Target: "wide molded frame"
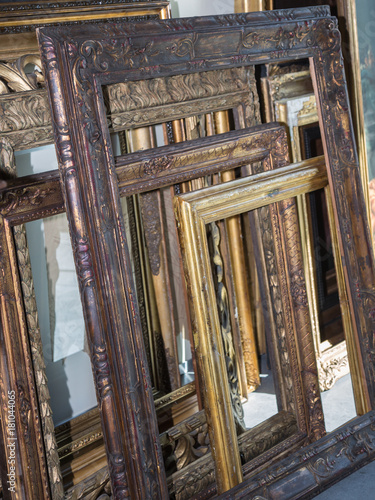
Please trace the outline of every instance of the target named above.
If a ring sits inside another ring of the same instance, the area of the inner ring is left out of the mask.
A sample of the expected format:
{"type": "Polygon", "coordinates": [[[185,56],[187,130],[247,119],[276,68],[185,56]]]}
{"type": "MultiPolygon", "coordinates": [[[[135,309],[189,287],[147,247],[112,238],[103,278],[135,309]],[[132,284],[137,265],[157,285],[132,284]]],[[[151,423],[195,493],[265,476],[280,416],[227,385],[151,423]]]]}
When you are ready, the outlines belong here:
{"type": "MultiPolygon", "coordinates": [[[[38,325],[38,318],[28,251],[23,223],[57,214],[65,211],[58,170],[47,174],[37,175],[12,181],[1,194],[1,237],[2,292],[5,298],[2,318],[5,337],[11,335],[9,341],[2,344],[3,391],[6,400],[6,391],[16,389],[16,399],[23,408],[28,408],[21,427],[29,430],[23,434],[18,433],[18,442],[24,439],[28,458],[17,459],[17,471],[22,470],[22,474],[17,475],[17,490],[33,488],[31,496],[40,496],[42,490],[48,497],[50,485],[53,499],[63,496],[59,457],[65,461],[61,471],[65,481],[67,469],[66,456],[75,451],[81,453],[87,445],[92,448],[94,441],[101,449],[95,453],[100,455],[103,465],[102,434],[98,409],[93,410],[87,418],[83,415],[73,422],[67,424],[71,429],[71,446],[64,439],[63,446],[58,449],[62,437],[66,438],[66,426],[57,429],[56,436],[49,405],[49,397],[38,325]],[[49,473],[42,476],[37,464],[45,463],[49,473]],[[82,420],[91,426],[82,438],[82,420]],[[34,443],[39,442],[39,450],[43,449],[43,437],[45,454],[35,452],[34,443]],[[12,304],[17,306],[17,316],[13,315],[12,304]],[[30,374],[25,383],[24,374],[30,374]],[[39,489],[39,479],[44,485],[39,489]],[[13,365],[21,370],[12,370],[13,365]],[[27,355],[31,346],[31,356],[27,355]],[[79,442],[76,437],[79,431],[79,442]]],[[[15,172],[13,150],[29,149],[30,145],[50,143],[52,139],[52,129],[46,90],[7,94],[1,96],[0,105],[5,117],[11,116],[10,120],[5,120],[0,144],[1,168],[6,175],[13,177],[15,172]]],[[[206,111],[239,106],[244,107],[243,116],[246,123],[253,123],[251,85],[247,86],[247,74],[242,67],[228,73],[224,70],[210,73],[210,101],[207,105],[202,95],[202,87],[207,79],[197,80],[188,93],[184,94],[181,106],[190,111],[204,107],[206,111]]],[[[126,95],[126,90],[114,85],[108,104],[114,107],[109,118],[113,126],[117,125],[121,129],[130,127],[136,123],[143,103],[138,100],[127,112],[126,117],[121,116],[122,106],[121,96],[126,95]]],[[[179,148],[186,166],[190,163],[209,166],[212,162],[209,151],[219,155],[222,145],[218,149],[212,148],[217,139],[213,138],[205,142],[204,156],[197,155],[197,148],[202,146],[199,142],[179,148]],[[187,154],[189,147],[194,156],[187,154]]],[[[184,399],[195,395],[195,384],[189,384],[155,401],[158,418],[166,412],[184,399]]],[[[260,428],[263,444],[260,448],[258,438],[249,453],[252,457],[260,454],[260,450],[267,449],[278,441],[278,436],[289,432],[291,425],[290,419],[280,418],[276,426],[272,423],[273,429],[277,429],[275,436],[260,428]]],[[[167,107],[184,74],[176,77],[169,94],[163,93],[164,103],[155,95],[153,113],[172,120],[182,111],[167,107]]],[[[89,477],[83,486],[81,482],[69,489],[69,496],[78,490],[81,495],[98,488],[108,479],[104,470],[93,477],[89,477]]],[[[170,447],[172,441],[177,448],[182,433],[187,432],[171,428],[162,440],[170,447]]],[[[163,160],[155,153],[149,154],[150,162],[146,165],[147,179],[163,160]]],[[[130,156],[136,163],[127,166],[136,170],[143,164],[144,153],[130,156]]],[[[179,477],[173,479],[174,489],[180,488],[187,476],[179,470],[179,477]]],[[[192,432],[199,426],[199,418],[189,421],[188,430],[192,432]]],[[[123,186],[134,181],[131,175],[122,173],[123,186]]],[[[233,157],[227,164],[233,168],[238,165],[238,158],[233,157]]],[[[203,468],[209,477],[212,467],[206,463],[203,468]]],[[[3,406],[2,411],[4,426],[6,421],[7,407],[3,406]]],[[[164,152],[167,156],[175,152],[167,147],[164,152]]],[[[147,87],[143,92],[147,100],[149,96],[147,87]]],[[[4,466],[3,471],[5,485],[7,470],[4,466]]],[[[220,143],[235,138],[231,136],[220,143]]],[[[147,120],[152,121],[152,116],[147,116],[147,120]]],[[[73,467],[68,472],[75,474],[73,467]]],[[[178,460],[184,461],[184,454],[178,460]]]]}
{"type": "Polygon", "coordinates": [[[159,448],[151,394],[132,285],[129,259],[120,215],[119,190],[104,109],[102,86],[126,80],[141,80],[153,77],[309,57],[319,112],[329,182],[339,235],[340,252],[345,265],[344,271],[368,407],[372,407],[374,399],[374,340],[373,335],[374,265],[350,117],[336,20],[330,17],[327,7],[312,8],[201,18],[155,21],[139,24],[99,24],[94,27],[41,29],[38,35],[51,103],[56,146],[86,320],[93,353],[92,357],[106,442],[114,496],[119,499],[129,494],[137,498],[165,498],[167,490],[159,448]]]}
{"type": "MultiPolygon", "coordinates": [[[[52,419],[38,320],[25,228],[21,225],[9,223],[10,212],[28,212],[29,220],[33,219],[32,213],[40,203],[49,203],[49,208],[39,213],[47,216],[65,211],[59,184],[49,188],[53,175],[41,175],[38,190],[39,194],[28,196],[27,182],[13,185],[5,192],[1,193],[1,221],[2,271],[3,281],[1,289],[2,301],[2,325],[3,329],[1,349],[2,411],[2,426],[4,446],[8,436],[5,424],[7,409],[7,390],[14,390],[20,409],[16,417],[18,429],[21,421],[22,432],[17,433],[21,452],[16,456],[17,469],[15,489],[20,496],[44,498],[60,498],[64,495],[59,460],[54,425],[52,419]]],[[[44,0],[37,3],[23,2],[3,2],[0,7],[0,21],[2,94],[0,104],[3,114],[1,126],[0,157],[1,174],[12,180],[16,175],[14,151],[53,142],[52,129],[46,93],[37,83],[24,76],[24,65],[29,61],[37,62],[38,47],[35,30],[39,26],[68,23],[81,25],[110,18],[116,20],[138,20],[153,17],[169,17],[169,2],[119,0],[98,1],[78,0],[49,2],[44,0]]],[[[101,432],[88,427],[87,434],[77,447],[84,448],[88,441],[100,438],[101,432]]],[[[1,462],[2,485],[6,485],[8,479],[6,466],[1,462]]],[[[12,495],[12,491],[4,486],[2,490],[5,499],[12,495]]],[[[88,486],[92,489],[101,485],[100,481],[88,486]]],[[[72,437],[76,430],[73,422],[72,437]]],[[[74,476],[74,465],[70,471],[74,476]]]]}
{"type": "MultiPolygon", "coordinates": [[[[34,376],[37,381],[36,389],[44,394],[46,382],[43,368],[42,353],[36,320],[37,316],[30,269],[25,266],[29,260],[24,227],[25,223],[65,211],[57,171],[18,179],[2,192],[0,209],[1,241],[3,252],[3,330],[2,366],[4,379],[10,377],[2,389],[16,387],[16,402],[27,409],[25,414],[17,413],[16,426],[19,446],[27,449],[35,461],[16,460],[18,471],[27,466],[28,477],[34,480],[34,492],[38,477],[48,485],[47,476],[40,476],[46,461],[50,476],[55,478],[51,485],[53,498],[62,496],[61,483],[55,480],[60,474],[53,426],[46,422],[46,411],[50,418],[48,402],[35,397],[34,376]],[[43,454],[33,454],[36,445],[42,446],[43,440],[47,443],[45,461],[43,454]],[[38,413],[41,414],[42,431],[39,430],[38,413]],[[33,360],[29,355],[27,347],[30,341],[33,360]],[[16,365],[16,370],[9,368],[16,365]]],[[[287,162],[285,131],[277,125],[269,124],[169,146],[116,158],[116,170],[121,196],[146,192],[153,186],[162,187],[207,175],[271,159],[281,167],[287,162]],[[168,164],[166,170],[160,167],[168,164]]],[[[293,330],[274,346],[278,360],[280,413],[270,420],[241,435],[239,446],[245,465],[244,474],[249,473],[272,458],[313,438],[319,425],[315,389],[317,385],[316,375],[312,375],[307,406],[303,404],[301,385],[293,330]]],[[[214,463],[208,453],[199,463],[192,463],[167,479],[169,491],[189,494],[213,482],[214,463]]],[[[164,447],[178,441],[182,434],[192,432],[206,421],[203,415],[198,415],[183,426],[176,426],[161,436],[161,443],[164,447]]],[[[156,411],[168,404],[175,404],[177,395],[183,396],[195,389],[191,385],[154,402],[156,411]]],[[[2,147],[2,163],[14,170],[12,148],[4,143],[2,147]]],[[[320,166],[318,182],[327,182],[320,166]]],[[[102,469],[98,477],[105,482],[106,474],[102,469]]],[[[300,166],[288,170],[297,174],[300,166]]],[[[4,424],[8,414],[4,411],[4,424]]]]}

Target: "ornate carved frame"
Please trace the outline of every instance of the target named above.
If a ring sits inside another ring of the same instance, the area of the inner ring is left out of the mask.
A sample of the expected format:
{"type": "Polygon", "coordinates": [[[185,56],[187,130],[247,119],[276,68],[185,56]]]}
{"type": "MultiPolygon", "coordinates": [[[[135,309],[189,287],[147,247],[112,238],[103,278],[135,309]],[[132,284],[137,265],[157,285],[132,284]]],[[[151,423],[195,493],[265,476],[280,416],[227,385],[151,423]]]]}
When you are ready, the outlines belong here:
{"type": "MultiPolygon", "coordinates": [[[[319,373],[320,390],[326,390],[331,388],[337,379],[349,373],[349,369],[347,349],[345,340],[329,348],[322,349],[319,325],[319,315],[318,311],[315,266],[313,244],[311,240],[311,226],[308,214],[309,209],[305,197],[301,197],[299,201],[301,226],[303,227],[303,250],[305,261],[309,270],[306,277],[308,286],[307,291],[311,308],[310,312],[312,319],[319,373]]],[[[289,127],[293,161],[301,161],[302,157],[301,148],[301,141],[299,131],[302,126],[318,122],[318,115],[316,107],[316,100],[314,94],[308,94],[303,96],[284,98],[273,102],[277,120],[285,124],[289,127]]],[[[347,301],[340,258],[335,263],[338,282],[338,288],[341,292],[340,297],[341,308],[345,309],[347,301]]],[[[343,324],[346,338],[351,338],[351,322],[348,315],[342,310],[343,324]]],[[[355,374],[355,369],[352,365],[353,390],[355,394],[360,393],[361,389],[359,379],[355,374]]],[[[333,213],[328,212],[332,216],[329,221],[332,233],[337,233],[333,213]]],[[[293,81],[293,76],[298,79],[299,73],[289,74],[289,81],[293,81]]],[[[333,250],[335,256],[339,256],[339,250],[337,245],[333,250]]],[[[333,244],[337,241],[337,235],[333,234],[332,239],[333,244]]],[[[330,196],[326,189],[326,197],[330,196]]],[[[272,103],[272,96],[269,97],[272,103]]]]}
{"type": "MultiPolygon", "coordinates": [[[[168,17],[170,3],[154,1],[135,2],[131,0],[107,1],[100,2],[72,0],[68,2],[63,1],[49,2],[43,0],[37,3],[15,2],[2,3],[0,7],[0,29],[1,41],[0,56],[1,64],[0,75],[4,80],[1,84],[0,106],[2,110],[0,166],[2,173],[11,178],[16,177],[13,150],[25,149],[52,142],[52,131],[46,91],[36,87],[36,83],[25,76],[23,66],[28,62],[35,62],[39,59],[35,28],[39,26],[59,24],[84,24],[88,22],[98,22],[110,18],[114,20],[135,20],[159,17],[168,17]],[[13,62],[19,56],[21,60],[13,62]]],[[[22,301],[25,307],[28,335],[22,338],[23,345],[13,343],[13,353],[8,360],[11,366],[16,365],[21,370],[28,370],[33,364],[36,383],[32,390],[30,399],[28,389],[24,392],[23,377],[19,377],[16,392],[20,391],[22,402],[22,417],[27,423],[31,411],[35,402],[35,391],[38,395],[40,423],[43,429],[44,443],[48,458],[48,470],[53,498],[57,498],[63,495],[59,459],[67,450],[57,450],[54,426],[48,401],[49,395],[46,381],[29,257],[24,227],[16,225],[13,230],[15,246],[11,254],[19,259],[18,269],[13,268],[13,278],[19,275],[20,281],[18,290],[23,292],[18,297],[21,301],[17,307],[19,315],[22,301]],[[24,366],[20,348],[27,360],[24,366]]],[[[86,435],[77,447],[80,449],[94,440],[100,440],[101,434],[100,424],[89,425],[90,418],[85,421],[86,435]]],[[[16,187],[12,195],[9,191],[2,197],[5,213],[12,197],[23,197],[21,205],[31,208],[39,203],[32,197],[28,200],[16,187]]],[[[45,191],[42,186],[49,181],[49,175],[41,177],[41,197],[49,196],[48,187],[45,191]]],[[[17,319],[15,324],[9,323],[7,328],[12,334],[12,338],[17,338],[17,319]]],[[[47,215],[64,211],[60,192],[60,202],[47,215]]],[[[14,287],[11,295],[6,294],[11,288],[5,287],[1,292],[10,300],[10,296],[14,297],[14,287]]],[[[29,491],[31,481],[26,479],[21,491],[29,491]]],[[[5,469],[2,464],[2,483],[6,485],[5,469]]],[[[12,494],[5,487],[2,493],[6,499],[12,494]]],[[[79,444],[72,442],[69,446],[70,453],[79,444]]],[[[41,447],[32,460],[38,461],[38,453],[42,458],[41,447]]],[[[77,422],[77,429],[70,431],[72,437],[82,424],[77,422]]],[[[51,205],[57,193],[52,188],[51,205]]],[[[9,263],[5,263],[4,273],[9,272],[9,263]]],[[[3,364],[3,369],[7,380],[7,364],[3,364]]],[[[39,497],[38,482],[34,491],[39,497]]],[[[66,430],[61,429],[61,435],[66,434],[66,430]]],[[[11,318],[7,317],[2,320],[6,322],[11,318]]],[[[70,427],[75,428],[75,423],[71,423],[70,427]]],[[[47,488],[44,494],[49,495],[47,488]]]]}
{"type": "MultiPolygon", "coordinates": [[[[221,339],[223,335],[219,316],[208,248],[207,227],[220,220],[258,208],[288,197],[312,191],[327,184],[324,161],[320,160],[281,168],[288,163],[287,137],[283,128],[276,128],[271,132],[265,130],[259,139],[250,145],[254,150],[269,143],[270,151],[257,169],[270,171],[177,196],[175,200],[176,215],[179,222],[180,239],[183,250],[185,273],[190,293],[195,349],[204,382],[204,400],[209,428],[211,447],[215,462],[217,491],[224,491],[242,480],[242,472],[239,463],[239,452],[232,414],[225,410],[231,407],[231,395],[226,379],[225,354],[221,339]]],[[[288,401],[288,407],[296,409],[299,431],[309,435],[312,441],[325,434],[321,404],[317,390],[318,383],[313,338],[306,295],[301,244],[299,237],[296,205],[293,199],[271,206],[272,235],[263,233],[264,242],[271,240],[275,251],[262,252],[265,259],[273,260],[273,268],[267,267],[269,281],[277,282],[282,291],[283,328],[279,328],[277,339],[268,338],[268,346],[272,351],[271,358],[284,350],[293,373],[290,381],[287,373],[278,373],[275,365],[272,372],[284,379],[284,385],[292,385],[295,397],[288,401]],[[301,411],[303,399],[306,403],[307,413],[301,411]],[[309,373],[300,380],[296,373],[309,373]],[[282,346],[285,340],[288,346],[286,353],[282,346]]]]}
{"type": "MultiPolygon", "coordinates": [[[[3,283],[3,291],[6,297],[4,308],[7,312],[5,328],[14,336],[19,335],[20,341],[15,344],[27,352],[29,340],[33,356],[22,359],[19,350],[15,348],[10,337],[4,336],[9,341],[3,355],[6,361],[19,367],[19,373],[3,367],[5,376],[18,377],[16,397],[22,407],[27,408],[28,420],[23,416],[22,423],[28,434],[20,434],[26,441],[25,445],[32,446],[29,434],[39,443],[46,441],[46,461],[49,471],[49,477],[54,479],[51,487],[54,499],[62,496],[58,458],[75,452],[75,443],[67,443],[64,448],[57,450],[53,425],[45,416],[49,412],[48,401],[40,396],[40,391],[47,391],[41,352],[40,338],[35,320],[36,305],[32,290],[32,279],[27,264],[29,258],[23,226],[26,222],[63,211],[64,207],[56,172],[20,178],[3,193],[1,203],[2,236],[4,253],[3,271],[6,279],[3,283]],[[38,430],[38,419],[34,423],[34,433],[26,422],[30,420],[31,407],[36,416],[38,410],[43,431],[38,430]],[[31,385],[33,377],[27,382],[21,378],[20,373],[34,373],[37,385],[31,385]],[[15,303],[18,311],[18,317],[10,317],[9,303],[15,303]],[[26,318],[23,312],[23,302],[26,306],[26,318]],[[19,300],[21,288],[23,292],[23,300],[19,300]],[[37,390],[39,397],[34,398],[37,390]]],[[[270,154],[269,145],[275,140],[273,155],[280,154],[281,139],[286,137],[280,128],[271,125],[240,131],[150,151],[145,158],[145,152],[132,154],[117,160],[117,171],[121,195],[148,190],[151,184],[162,186],[210,173],[242,166],[251,162],[263,159],[270,154]],[[160,169],[158,165],[167,165],[168,169],[160,169]]],[[[300,386],[297,363],[293,358],[293,347],[285,348],[285,340],[279,339],[279,349],[285,362],[282,375],[286,381],[281,380],[279,384],[284,395],[279,400],[285,401],[278,416],[252,430],[248,431],[240,437],[239,445],[248,472],[290,447],[306,441],[310,419],[313,427],[312,415],[304,414],[300,394],[290,395],[284,385],[296,388],[300,386]],[[294,367],[294,376],[289,376],[290,367],[294,367]],[[295,433],[297,421],[300,432],[295,433]]],[[[181,498],[189,498],[192,490],[212,483],[214,463],[208,454],[198,463],[194,463],[170,477],[168,481],[169,490],[179,494],[181,498]],[[196,477],[190,485],[193,469],[200,479],[197,485],[196,477]]],[[[180,439],[184,442],[184,433],[195,432],[205,423],[205,418],[198,416],[184,424],[169,430],[161,440],[163,448],[171,448],[172,442],[181,449],[180,439]]],[[[81,492],[104,488],[108,479],[105,466],[99,473],[100,482],[87,481],[77,486],[76,491],[81,492]]],[[[96,412],[92,411],[84,420],[90,417],[93,430],[88,445],[102,440],[102,432],[96,421],[96,412]]],[[[12,148],[5,149],[5,142],[2,149],[2,162],[10,167],[14,158],[12,148]]],[[[156,411],[175,401],[175,394],[154,402],[156,411]]],[[[19,469],[24,468],[26,463],[22,460],[16,464],[19,469]]],[[[102,453],[99,448],[94,455],[102,460],[102,453]]],[[[192,387],[183,387],[185,392],[191,392],[192,387]]],[[[294,342],[292,336],[287,343],[292,346],[294,342]]],[[[26,470],[31,470],[35,471],[35,463],[26,470]]],[[[14,387],[14,383],[10,379],[8,387],[14,387]]],[[[183,455],[176,462],[186,460],[183,455]]],[[[3,408],[4,420],[6,422],[6,412],[3,408]]],[[[39,461],[44,458],[39,453],[39,461]]],[[[177,462],[177,470],[182,467],[177,462]]]]}
{"type": "MultiPolygon", "coordinates": [[[[374,340],[373,335],[374,263],[348,106],[337,25],[326,7],[282,11],[178,20],[137,24],[112,24],[76,29],[44,29],[39,31],[39,39],[51,101],[55,138],[63,187],[89,335],[92,343],[92,358],[98,392],[114,497],[166,498],[167,488],[157,437],[155,416],[132,286],[130,268],[119,209],[119,187],[111,151],[101,87],[124,79],[139,80],[159,76],[309,57],[318,107],[330,188],[339,234],[340,253],[345,265],[344,269],[358,358],[361,366],[368,408],[372,407],[374,399],[374,340]]],[[[336,470],[323,480],[327,483],[335,477],[336,470]]],[[[251,479],[242,488],[251,486],[251,479]]]]}

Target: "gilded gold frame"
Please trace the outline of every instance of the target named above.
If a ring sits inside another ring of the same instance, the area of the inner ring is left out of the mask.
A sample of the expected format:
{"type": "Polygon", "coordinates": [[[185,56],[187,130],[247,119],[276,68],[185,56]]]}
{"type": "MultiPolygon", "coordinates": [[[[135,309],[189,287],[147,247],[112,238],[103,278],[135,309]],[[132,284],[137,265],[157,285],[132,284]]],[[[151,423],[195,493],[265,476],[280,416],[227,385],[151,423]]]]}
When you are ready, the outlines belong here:
{"type": "MultiPolygon", "coordinates": [[[[155,426],[148,376],[144,371],[144,352],[140,345],[139,326],[129,273],[129,258],[125,245],[122,221],[118,218],[119,186],[109,145],[107,125],[101,91],[102,87],[125,78],[135,80],[205,70],[309,57],[318,105],[330,189],[339,232],[340,252],[345,263],[345,278],[353,321],[353,327],[369,407],[373,405],[374,383],[372,321],[371,311],[374,292],[374,263],[369,244],[368,226],[363,214],[363,205],[345,86],[337,26],[325,6],[289,11],[158,22],[153,21],[138,27],[123,25],[114,33],[111,25],[102,26],[106,37],[97,29],[41,29],[39,36],[50,94],[62,182],[65,191],[82,297],[94,354],[105,356],[105,362],[98,367],[97,380],[109,457],[112,462],[111,479],[117,489],[115,494],[119,497],[130,489],[139,498],[150,496],[150,487],[156,499],[166,496],[166,480],[160,458],[160,449],[152,444],[156,443],[155,426]],[[152,417],[145,422],[134,409],[152,417]],[[129,58],[117,57],[125,51],[130,52],[129,58]],[[150,464],[146,471],[141,465],[146,463],[150,464]],[[219,36],[224,43],[216,44],[219,36]],[[117,39],[122,41],[115,49],[117,39]]],[[[151,189],[158,187],[156,178],[144,183],[151,189]]],[[[306,382],[312,373],[307,365],[302,374],[306,382]]],[[[364,460],[354,456],[350,470],[364,460]]],[[[239,488],[244,491],[252,488],[250,479],[239,488]]],[[[325,483],[337,477],[336,471],[327,475],[325,483]]],[[[306,459],[312,464],[314,453],[310,448],[306,459]]],[[[295,320],[307,320],[299,312],[295,320]]],[[[303,302],[296,287],[295,298],[303,302]]]]}

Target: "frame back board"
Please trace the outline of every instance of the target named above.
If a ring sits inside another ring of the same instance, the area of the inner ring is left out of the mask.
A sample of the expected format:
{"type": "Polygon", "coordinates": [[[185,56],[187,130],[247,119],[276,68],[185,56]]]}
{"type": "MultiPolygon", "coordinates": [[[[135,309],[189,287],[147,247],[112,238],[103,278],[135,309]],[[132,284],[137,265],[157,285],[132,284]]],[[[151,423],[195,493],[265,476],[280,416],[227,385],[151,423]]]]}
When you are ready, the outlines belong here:
{"type": "Polygon", "coordinates": [[[129,258],[120,214],[119,189],[106,119],[102,86],[128,80],[142,80],[155,77],[303,58],[309,58],[317,101],[329,181],[339,234],[339,243],[353,321],[353,328],[370,408],[374,400],[374,314],[374,264],[349,111],[337,25],[326,6],[292,10],[128,24],[122,23],[70,28],[40,29],[38,35],[50,99],[58,159],[91,350],[114,498],[166,498],[167,487],[157,439],[157,428],[132,284],[129,258]]]}

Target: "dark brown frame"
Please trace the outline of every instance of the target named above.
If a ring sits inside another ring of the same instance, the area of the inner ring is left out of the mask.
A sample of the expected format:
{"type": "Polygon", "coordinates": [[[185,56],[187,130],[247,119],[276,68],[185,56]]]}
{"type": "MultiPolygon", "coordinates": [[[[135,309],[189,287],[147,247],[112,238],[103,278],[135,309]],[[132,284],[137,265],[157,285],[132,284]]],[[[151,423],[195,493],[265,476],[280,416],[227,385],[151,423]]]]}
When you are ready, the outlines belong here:
{"type": "Polygon", "coordinates": [[[345,265],[345,275],[359,357],[367,392],[368,406],[372,407],[374,399],[374,340],[373,335],[374,265],[349,111],[340,47],[340,38],[335,21],[324,6],[286,11],[177,20],[139,24],[99,25],[85,29],[43,29],[39,31],[39,39],[51,101],[56,145],[85,313],[93,351],[93,362],[96,372],[114,496],[119,499],[129,493],[136,498],[165,498],[167,490],[157,439],[151,394],[148,381],[131,283],[128,278],[130,267],[119,212],[119,190],[110,147],[101,87],[127,79],[138,80],[159,76],[309,57],[318,104],[329,182],[339,230],[340,249],[345,265]],[[153,417],[143,421],[138,412],[153,417]],[[147,470],[137,471],[140,464],[147,464],[147,470]],[[125,339],[121,334],[125,324],[127,328],[125,339]]]}
{"type": "MultiPolygon", "coordinates": [[[[254,162],[267,161],[279,167],[287,163],[285,130],[271,124],[180,144],[176,146],[168,146],[144,153],[136,153],[116,159],[116,170],[122,196],[147,191],[151,183],[160,187],[212,173],[243,166],[254,162]],[[165,171],[159,166],[165,164],[167,158],[169,165],[165,171]]],[[[30,296],[24,292],[22,301],[20,289],[32,290],[31,282],[26,280],[15,253],[23,252],[21,262],[27,260],[27,245],[15,247],[13,237],[17,238],[23,224],[42,217],[63,212],[64,208],[57,172],[19,178],[3,192],[1,203],[1,221],[4,229],[0,233],[6,253],[2,265],[5,277],[13,277],[3,283],[3,292],[17,304],[18,318],[14,317],[2,324],[6,330],[3,356],[7,363],[16,365],[19,370],[10,369],[3,365],[4,374],[10,377],[9,387],[14,387],[14,380],[18,379],[16,398],[18,402],[25,395],[30,400],[35,412],[44,412],[45,402],[41,407],[31,381],[34,375],[38,381],[44,376],[42,371],[34,371],[30,356],[21,360],[19,349],[15,349],[8,332],[18,336],[21,349],[25,351],[30,341],[34,356],[41,352],[37,336],[29,329],[34,320],[28,308],[24,317],[23,300],[30,301],[30,296]],[[30,376],[28,383],[21,378],[27,372],[30,376]]],[[[316,370],[312,372],[304,391],[310,387],[311,401],[304,409],[299,372],[303,369],[297,360],[293,329],[288,328],[284,338],[269,338],[273,354],[278,359],[279,414],[241,436],[238,443],[246,465],[245,470],[247,474],[274,456],[296,447],[324,432],[323,423],[315,418],[317,404],[314,389],[317,385],[316,370]]],[[[182,491],[189,496],[191,491],[212,482],[214,466],[211,456],[207,455],[198,463],[193,463],[168,479],[169,490],[180,495],[182,491]],[[190,486],[191,471],[199,475],[199,481],[190,486]]],[[[34,432],[28,426],[28,434],[24,435],[19,431],[21,423],[17,422],[17,430],[21,444],[28,448],[31,458],[34,442],[43,442],[48,431],[49,441],[54,442],[53,428],[38,430],[38,419],[34,420],[34,432]]],[[[205,423],[205,418],[198,414],[194,419],[172,429],[160,437],[164,447],[205,423]]],[[[18,470],[27,468],[26,474],[39,477],[35,461],[16,460],[18,470]]],[[[56,451],[52,449],[45,455],[35,455],[41,465],[46,462],[50,470],[55,465],[56,451]]],[[[167,403],[173,404],[173,396],[169,395],[155,402],[156,411],[167,403]]],[[[105,472],[100,470],[98,488],[106,481],[105,472]]],[[[56,489],[57,483],[50,483],[54,498],[61,493],[56,489]]],[[[315,182],[325,185],[326,177],[320,174],[315,182]]],[[[308,350],[300,354],[303,364],[308,356],[308,350]]],[[[8,154],[11,162],[13,153],[10,147],[8,154]]],[[[192,388],[185,386],[183,390],[189,392],[192,388]]],[[[5,304],[5,311],[9,313],[9,305],[5,304]]],[[[89,481],[87,488],[92,490],[93,486],[89,481]]],[[[3,421],[8,421],[5,411],[3,421]]],[[[66,453],[72,452],[69,445],[66,453]]],[[[97,439],[102,437],[100,429],[97,439]]]]}
{"type": "MultiPolygon", "coordinates": [[[[18,384],[16,392],[22,398],[30,394],[29,400],[33,401],[35,415],[40,415],[40,428],[37,423],[35,440],[42,442],[39,434],[44,438],[45,454],[49,476],[53,481],[46,479],[44,490],[48,496],[48,481],[51,488],[52,498],[59,498],[63,495],[62,480],[67,481],[74,471],[66,461],[73,449],[81,455],[81,463],[84,458],[85,446],[96,447],[95,454],[103,461],[105,453],[98,409],[93,410],[87,418],[83,415],[70,422],[70,439],[66,440],[66,425],[56,429],[56,435],[48,402],[49,398],[36,312],[36,307],[24,228],[19,224],[65,211],[57,171],[34,176],[9,183],[9,187],[2,194],[1,198],[5,219],[9,213],[9,203],[14,221],[13,229],[16,246],[11,238],[11,232],[1,233],[1,237],[9,252],[20,257],[17,267],[13,267],[5,251],[1,263],[7,285],[3,285],[3,292],[16,303],[22,321],[27,323],[28,332],[20,332],[18,323],[4,316],[4,330],[20,336],[21,342],[10,343],[3,353],[10,366],[24,366],[27,372],[33,368],[22,359],[31,346],[34,377],[29,379],[29,385],[18,384]],[[23,196],[34,183],[38,184],[39,196],[36,201],[33,196],[23,196]],[[86,433],[82,435],[82,418],[87,424],[86,433]],[[60,475],[59,458],[64,462],[60,475]],[[24,307],[26,318],[21,314],[24,307]],[[33,397],[36,392],[39,398],[33,397]],[[19,274],[20,283],[16,278],[19,274]]],[[[0,106],[4,116],[10,115],[13,119],[4,121],[3,135],[0,145],[2,170],[13,178],[15,170],[13,150],[27,149],[32,145],[49,144],[52,140],[52,127],[45,90],[4,95],[0,96],[0,106]]],[[[201,98],[201,88],[206,80],[196,82],[190,93],[185,93],[181,106],[191,110],[197,110],[204,106],[207,111],[236,106],[242,103],[247,124],[253,123],[254,100],[252,96],[253,84],[242,67],[227,75],[225,71],[211,72],[208,78],[211,86],[209,102],[201,98]]],[[[159,421],[170,421],[169,408],[174,407],[173,411],[186,411],[186,402],[196,399],[194,384],[189,384],[155,401],[159,421]]],[[[123,103],[116,96],[117,91],[120,96],[128,93],[120,86],[120,90],[114,86],[108,103],[115,108],[109,118],[113,125],[120,123],[126,129],[135,122],[142,107],[138,101],[125,116],[121,115],[123,103]]],[[[77,490],[81,496],[104,487],[108,477],[103,470],[94,477],[85,478],[84,484],[76,484],[66,493],[71,496],[77,490]]],[[[152,122],[157,115],[167,116],[170,120],[176,118],[176,110],[169,105],[173,98],[173,89],[163,104],[158,98],[151,113],[147,113],[147,119],[152,122]]],[[[33,474],[37,460],[43,460],[41,455],[30,452],[31,460],[18,462],[18,470],[25,470],[24,475],[33,474]]],[[[177,447],[182,431],[171,428],[166,441],[177,447]]],[[[282,417],[277,426],[277,439],[289,433],[290,423],[288,419],[285,426],[282,417]]],[[[200,417],[189,424],[183,432],[194,432],[199,424],[200,417]]],[[[275,442],[274,437],[261,428],[262,436],[267,436],[267,448],[275,442]]],[[[4,380],[13,376],[13,371],[9,372],[7,363],[3,363],[4,380]]],[[[38,487],[37,483],[29,481],[30,487],[38,487]]],[[[178,88],[179,76],[173,87],[178,88]]],[[[6,480],[6,465],[2,469],[6,480]]],[[[6,409],[2,420],[6,421],[6,409]]],[[[97,460],[94,467],[101,466],[97,460]]],[[[31,439],[27,446],[33,446],[31,439]]],[[[8,388],[14,387],[13,381],[8,388]]],[[[183,483],[183,474],[179,480],[183,483]]],[[[6,489],[3,495],[9,495],[6,489]]]]}

